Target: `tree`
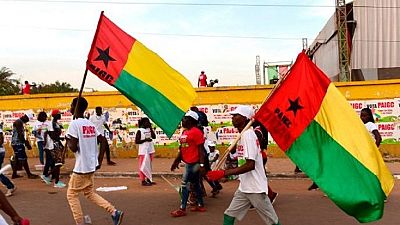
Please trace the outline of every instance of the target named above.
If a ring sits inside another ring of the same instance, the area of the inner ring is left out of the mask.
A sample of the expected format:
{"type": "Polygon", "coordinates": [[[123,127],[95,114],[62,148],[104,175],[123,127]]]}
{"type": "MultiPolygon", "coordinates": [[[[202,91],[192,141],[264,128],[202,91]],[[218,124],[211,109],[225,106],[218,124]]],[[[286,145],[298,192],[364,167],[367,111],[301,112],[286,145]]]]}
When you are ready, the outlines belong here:
{"type": "MultiPolygon", "coordinates": [[[[12,79],[11,77],[16,74],[8,68],[2,67],[0,70],[0,96],[9,95],[14,95],[21,94],[20,84],[21,86],[20,80],[12,79]]],[[[79,90],[74,88],[69,83],[65,82],[56,81],[55,83],[47,84],[42,83],[38,84],[32,83],[31,88],[30,94],[48,93],[57,93],[76,92],[79,90]]]]}
{"type": "Polygon", "coordinates": [[[46,93],[60,93],[73,92],[77,92],[78,90],[72,87],[71,84],[70,84],[66,82],[61,82],[57,81],[54,83],[48,84],[40,83],[39,85],[35,84],[37,85],[31,87],[31,94],[46,93]]]}
{"type": "Polygon", "coordinates": [[[3,67],[0,70],[0,96],[9,95],[15,95],[20,93],[19,83],[20,82],[14,79],[11,79],[11,76],[15,75],[9,68],[3,67]]]}

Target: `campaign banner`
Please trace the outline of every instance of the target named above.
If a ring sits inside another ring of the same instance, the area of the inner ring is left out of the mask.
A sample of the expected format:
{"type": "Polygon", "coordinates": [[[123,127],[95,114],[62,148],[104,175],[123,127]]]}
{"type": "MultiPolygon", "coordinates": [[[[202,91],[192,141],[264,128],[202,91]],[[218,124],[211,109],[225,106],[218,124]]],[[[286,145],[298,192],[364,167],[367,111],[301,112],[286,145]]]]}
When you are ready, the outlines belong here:
{"type": "MultiPolygon", "coordinates": [[[[400,98],[392,99],[354,100],[348,102],[359,116],[362,109],[367,107],[371,109],[383,141],[382,143],[400,143],[400,98]]],[[[111,136],[107,131],[105,134],[110,143],[116,143],[121,146],[124,143],[134,143],[138,127],[138,120],[146,116],[144,112],[138,108],[126,108],[115,107],[111,108],[103,108],[103,113],[112,132],[111,136]]],[[[215,105],[200,105],[196,107],[206,114],[209,122],[209,126],[203,129],[208,140],[214,141],[218,144],[228,144],[236,138],[239,134],[237,130],[232,126],[232,117],[229,113],[236,108],[239,104],[219,104],[215,105]]],[[[12,131],[12,125],[15,120],[27,113],[33,113],[34,119],[26,125],[28,130],[27,134],[30,140],[34,141],[34,137],[31,132],[33,124],[36,122],[36,118],[40,110],[21,110],[19,111],[0,111],[0,120],[3,124],[3,129],[5,136],[6,142],[10,142],[12,131]]],[[[153,124],[155,129],[156,137],[153,144],[166,146],[173,145],[178,145],[178,140],[181,132],[180,127],[171,138],[168,138],[160,128],[153,124]]],[[[68,124],[72,121],[73,117],[69,109],[60,109],[62,118],[58,121],[64,126],[63,134],[67,130],[68,124]]],[[[95,113],[95,109],[88,109],[85,115],[88,118],[95,113]]],[[[267,141],[271,144],[275,143],[270,134],[267,141]]],[[[255,111],[259,108],[261,104],[253,104],[255,111]]],[[[45,110],[47,114],[51,120],[50,114],[52,110],[45,110]]]]}
{"type": "Polygon", "coordinates": [[[356,100],[354,101],[349,101],[349,102],[352,107],[356,112],[358,114],[360,114],[361,110],[366,107],[365,104],[365,102],[364,101],[360,101],[356,100]]]}
{"type": "Polygon", "coordinates": [[[396,109],[396,103],[394,99],[381,99],[379,100],[369,100],[365,101],[365,107],[369,108],[371,109],[376,121],[383,122],[393,122],[397,117],[397,115],[395,115],[396,109]]]}

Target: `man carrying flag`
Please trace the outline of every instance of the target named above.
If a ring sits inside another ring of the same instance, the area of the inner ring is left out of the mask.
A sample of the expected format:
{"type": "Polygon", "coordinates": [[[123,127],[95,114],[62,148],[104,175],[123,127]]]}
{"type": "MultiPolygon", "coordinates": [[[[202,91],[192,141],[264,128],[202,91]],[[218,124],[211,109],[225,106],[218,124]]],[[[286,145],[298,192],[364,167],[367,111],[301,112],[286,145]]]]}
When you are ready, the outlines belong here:
{"type": "Polygon", "coordinates": [[[247,124],[254,115],[254,111],[252,107],[243,105],[238,107],[233,111],[229,113],[232,115],[232,122],[233,126],[243,133],[237,145],[238,163],[238,167],[232,169],[211,171],[206,174],[209,180],[219,180],[225,176],[234,175],[239,175],[240,183],[238,188],[234,195],[230,205],[224,213],[224,221],[223,225],[233,225],[235,218],[241,221],[252,205],[255,208],[266,225],[279,225],[278,217],[267,195],[268,191],[267,178],[265,173],[262,155],[258,139],[253,129],[248,129],[243,131],[247,124]]]}

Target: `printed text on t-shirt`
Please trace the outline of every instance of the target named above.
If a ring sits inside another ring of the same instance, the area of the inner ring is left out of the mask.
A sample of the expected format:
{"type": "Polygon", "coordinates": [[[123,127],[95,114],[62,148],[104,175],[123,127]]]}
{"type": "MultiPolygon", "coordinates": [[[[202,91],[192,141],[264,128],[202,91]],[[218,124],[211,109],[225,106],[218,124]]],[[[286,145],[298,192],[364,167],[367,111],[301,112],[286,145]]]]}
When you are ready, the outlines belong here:
{"type": "Polygon", "coordinates": [[[88,138],[95,137],[96,135],[96,128],[93,126],[82,126],[82,130],[83,136],[84,138],[88,138]]]}

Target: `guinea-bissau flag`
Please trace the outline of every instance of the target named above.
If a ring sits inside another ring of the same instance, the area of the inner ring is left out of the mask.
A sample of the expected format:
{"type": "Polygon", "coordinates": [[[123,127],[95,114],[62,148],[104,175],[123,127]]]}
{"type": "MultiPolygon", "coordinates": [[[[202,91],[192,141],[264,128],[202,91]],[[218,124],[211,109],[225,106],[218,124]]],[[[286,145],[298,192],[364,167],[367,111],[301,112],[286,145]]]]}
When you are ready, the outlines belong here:
{"type": "Polygon", "coordinates": [[[138,107],[170,137],[172,136],[185,113],[191,106],[196,97],[196,93],[190,82],[181,74],[166,63],[162,58],[131,36],[121,29],[109,19],[102,12],[99,21],[87,62],[87,69],[118,90],[138,107]]]}
{"type": "Polygon", "coordinates": [[[360,222],[371,222],[379,219],[383,216],[384,202],[394,186],[394,178],[386,166],[375,143],[359,117],[344,97],[322,71],[302,52],[298,56],[296,61],[288,75],[260,108],[254,118],[261,122],[268,130],[278,145],[296,165],[312,179],[334,203],[348,214],[354,217],[360,222]]]}

